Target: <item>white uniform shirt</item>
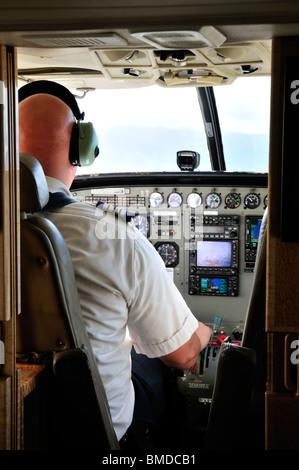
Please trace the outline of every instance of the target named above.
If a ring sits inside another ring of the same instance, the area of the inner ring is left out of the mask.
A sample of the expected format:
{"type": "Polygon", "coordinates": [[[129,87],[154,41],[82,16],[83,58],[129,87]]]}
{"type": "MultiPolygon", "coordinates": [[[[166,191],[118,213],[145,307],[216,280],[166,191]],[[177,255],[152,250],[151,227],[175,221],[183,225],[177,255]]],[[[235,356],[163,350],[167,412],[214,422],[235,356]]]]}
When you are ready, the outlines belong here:
{"type": "MultiPolygon", "coordinates": [[[[115,431],[118,439],[124,435],[132,420],[134,405],[134,391],[131,379],[131,364],[130,351],[133,342],[136,351],[145,354],[149,357],[158,357],[171,353],[186,342],[197,328],[198,323],[167,273],[163,261],[154,248],[132,223],[128,223],[90,204],[78,202],[65,206],[54,213],[49,212],[44,215],[55,223],[62,234],[69,249],[74,268],[82,312],[106,392],[115,431]]],[[[60,181],[47,177],[50,193],[60,191],[72,195],[60,181]]]]}

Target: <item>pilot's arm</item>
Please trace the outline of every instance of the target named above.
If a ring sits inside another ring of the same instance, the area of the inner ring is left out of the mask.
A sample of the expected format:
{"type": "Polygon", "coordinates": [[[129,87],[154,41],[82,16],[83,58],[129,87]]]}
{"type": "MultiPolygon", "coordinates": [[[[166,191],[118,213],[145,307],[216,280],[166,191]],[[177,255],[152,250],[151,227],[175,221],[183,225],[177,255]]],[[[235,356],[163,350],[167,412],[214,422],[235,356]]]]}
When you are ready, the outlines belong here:
{"type": "Polygon", "coordinates": [[[212,334],[212,330],[206,325],[198,321],[198,328],[192,335],[188,341],[180,347],[171,353],[160,357],[160,358],[167,366],[183,370],[188,369],[194,365],[200,352],[206,347],[210,339],[212,334]]]}

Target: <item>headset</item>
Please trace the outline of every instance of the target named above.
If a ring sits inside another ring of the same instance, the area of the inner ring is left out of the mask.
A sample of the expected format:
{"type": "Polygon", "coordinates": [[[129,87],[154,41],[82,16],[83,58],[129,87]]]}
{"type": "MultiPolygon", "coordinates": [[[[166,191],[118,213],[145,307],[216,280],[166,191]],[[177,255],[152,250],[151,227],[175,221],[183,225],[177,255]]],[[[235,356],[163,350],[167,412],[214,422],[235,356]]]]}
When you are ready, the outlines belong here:
{"type": "Polygon", "coordinates": [[[62,100],[72,111],[76,120],[72,130],[69,153],[69,157],[70,163],[74,166],[87,166],[91,165],[99,154],[98,139],[93,124],[89,122],[87,123],[83,123],[85,113],[81,112],[74,96],[68,89],[58,83],[44,80],[34,82],[30,82],[19,89],[19,103],[30,96],[38,94],[47,94],[52,95],[62,100]]]}

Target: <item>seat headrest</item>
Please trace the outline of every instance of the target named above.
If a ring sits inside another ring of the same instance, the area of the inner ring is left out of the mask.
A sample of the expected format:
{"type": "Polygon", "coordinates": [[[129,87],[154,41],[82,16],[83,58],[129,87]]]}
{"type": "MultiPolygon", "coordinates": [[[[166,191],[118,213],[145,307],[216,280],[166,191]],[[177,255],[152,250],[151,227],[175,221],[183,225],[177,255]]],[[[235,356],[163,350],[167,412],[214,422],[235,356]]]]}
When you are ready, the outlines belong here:
{"type": "Polygon", "coordinates": [[[30,212],[41,210],[47,203],[49,199],[49,191],[45,175],[42,166],[36,158],[28,154],[20,153],[20,207],[21,211],[30,212]]]}

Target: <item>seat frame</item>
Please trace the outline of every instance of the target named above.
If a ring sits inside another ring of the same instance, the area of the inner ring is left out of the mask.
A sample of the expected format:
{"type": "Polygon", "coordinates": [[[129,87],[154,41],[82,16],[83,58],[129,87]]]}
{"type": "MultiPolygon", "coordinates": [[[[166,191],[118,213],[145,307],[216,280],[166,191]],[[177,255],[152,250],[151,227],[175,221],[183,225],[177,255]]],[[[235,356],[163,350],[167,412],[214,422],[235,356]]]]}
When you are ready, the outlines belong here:
{"type": "Polygon", "coordinates": [[[49,369],[50,383],[47,384],[46,403],[48,422],[46,436],[51,448],[81,450],[86,449],[102,451],[121,449],[113,427],[106,394],[86,329],[82,315],[72,262],[65,241],[56,226],[43,216],[29,214],[31,206],[33,211],[40,209],[47,203],[48,197],[45,197],[45,180],[39,163],[32,156],[20,155],[21,181],[21,208],[22,212],[21,229],[21,313],[17,320],[17,342],[18,362],[26,362],[45,363],[49,369]]]}

